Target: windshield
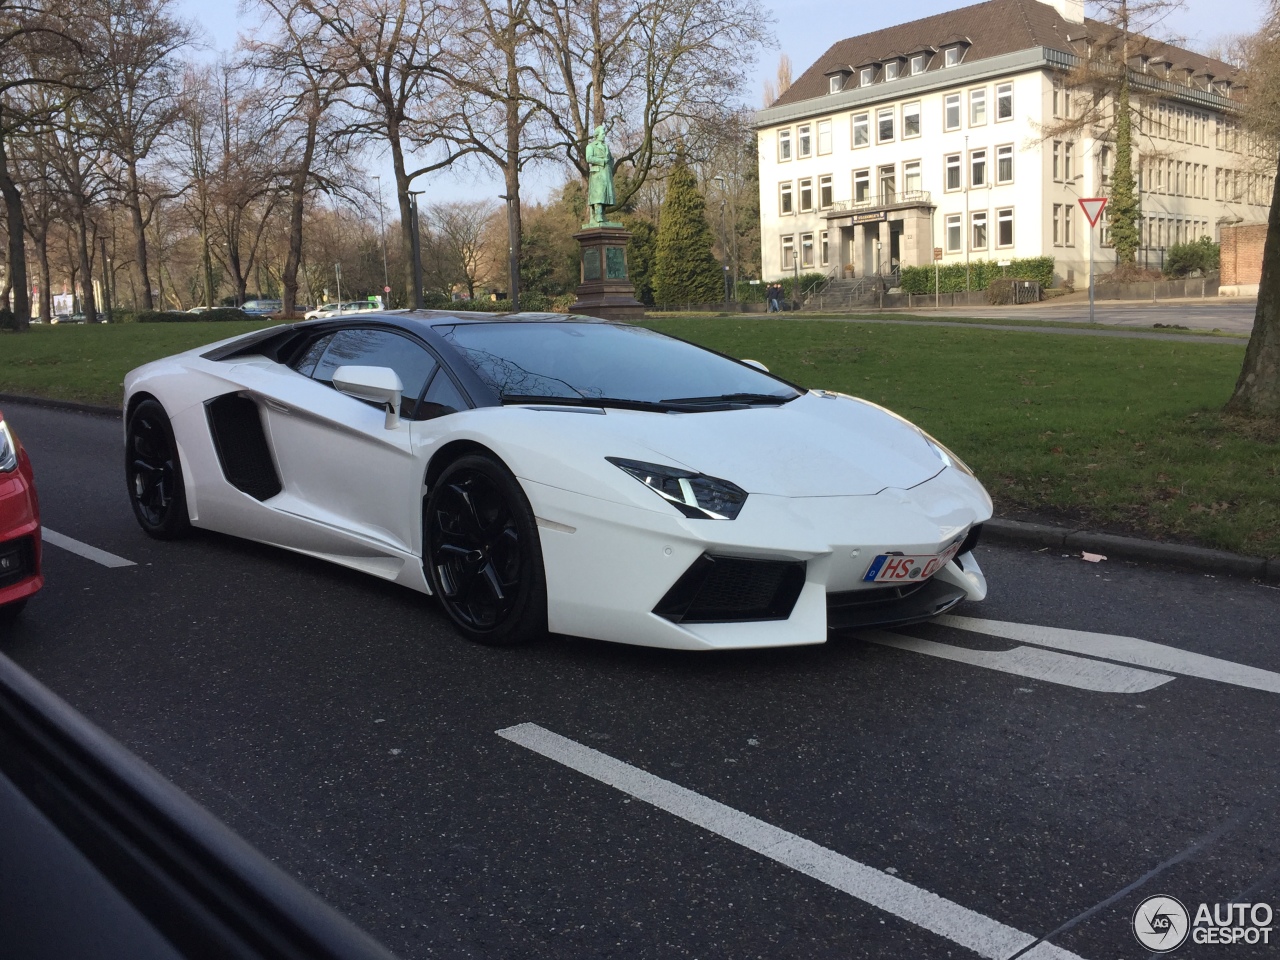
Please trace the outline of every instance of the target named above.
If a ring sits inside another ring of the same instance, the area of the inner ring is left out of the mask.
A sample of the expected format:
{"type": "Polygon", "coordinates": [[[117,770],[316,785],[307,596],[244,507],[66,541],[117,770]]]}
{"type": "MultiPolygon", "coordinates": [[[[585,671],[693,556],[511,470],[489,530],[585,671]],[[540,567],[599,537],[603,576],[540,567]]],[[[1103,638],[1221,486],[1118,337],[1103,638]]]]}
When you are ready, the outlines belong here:
{"type": "Polygon", "coordinates": [[[773,376],[691,344],[639,327],[612,324],[568,321],[552,323],[472,323],[435,327],[505,401],[543,400],[571,401],[614,400],[634,404],[658,404],[679,401],[682,407],[704,403],[784,403],[800,395],[795,388],[773,376]]]}

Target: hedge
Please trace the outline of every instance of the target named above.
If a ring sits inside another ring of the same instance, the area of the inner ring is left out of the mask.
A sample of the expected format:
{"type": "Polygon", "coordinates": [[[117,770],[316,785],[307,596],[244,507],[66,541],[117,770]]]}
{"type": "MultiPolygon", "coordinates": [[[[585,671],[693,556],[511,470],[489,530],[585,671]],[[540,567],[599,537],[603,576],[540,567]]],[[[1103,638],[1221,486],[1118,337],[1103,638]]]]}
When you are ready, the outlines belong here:
{"type": "MultiPolygon", "coordinates": [[[[747,303],[764,302],[767,285],[775,281],[762,281],[753,284],[747,281],[740,281],[737,286],[737,301],[747,303]]],[[[801,274],[799,278],[799,287],[802,294],[809,289],[826,278],[826,274],[819,272],[807,272],[801,274]]],[[[792,300],[792,291],[797,279],[793,275],[780,279],[784,292],[784,300],[792,300]]]]}
{"type": "MultiPolygon", "coordinates": [[[[962,292],[966,290],[985,290],[992,280],[1002,277],[1036,281],[1046,288],[1053,285],[1054,261],[1052,257],[1013,259],[1008,267],[1001,267],[996,261],[974,260],[968,264],[968,287],[966,287],[966,263],[949,263],[938,268],[938,291],[944,293],[962,292]]],[[[935,291],[935,267],[930,265],[918,267],[904,267],[901,272],[901,288],[903,292],[915,294],[929,294],[935,291]]]]}
{"type": "Polygon", "coordinates": [[[197,313],[191,313],[176,311],[139,311],[135,313],[124,311],[113,311],[113,319],[117,322],[161,323],[176,322],[215,322],[242,321],[261,318],[252,317],[237,308],[223,308],[219,307],[197,313]]]}

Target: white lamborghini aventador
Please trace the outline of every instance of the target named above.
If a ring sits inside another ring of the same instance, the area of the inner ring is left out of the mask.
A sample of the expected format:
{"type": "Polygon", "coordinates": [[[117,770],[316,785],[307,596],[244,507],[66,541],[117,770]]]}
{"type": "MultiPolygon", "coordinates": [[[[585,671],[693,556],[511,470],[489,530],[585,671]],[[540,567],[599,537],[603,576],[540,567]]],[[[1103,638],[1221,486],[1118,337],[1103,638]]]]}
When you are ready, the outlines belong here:
{"type": "Polygon", "coordinates": [[[125,404],[126,478],[135,516],[148,535],[169,539],[203,527],[323,558],[435,595],[460,632],[472,640],[499,645],[555,633],[669,648],[716,649],[822,643],[830,631],[924,620],[987,591],[972,551],[992,501],[967,467],[936,440],[892,412],[852,396],[794,386],[759,367],[640,327],[573,316],[534,314],[505,316],[415,312],[343,317],[272,328],[148,364],[127,375],[125,404]]]}

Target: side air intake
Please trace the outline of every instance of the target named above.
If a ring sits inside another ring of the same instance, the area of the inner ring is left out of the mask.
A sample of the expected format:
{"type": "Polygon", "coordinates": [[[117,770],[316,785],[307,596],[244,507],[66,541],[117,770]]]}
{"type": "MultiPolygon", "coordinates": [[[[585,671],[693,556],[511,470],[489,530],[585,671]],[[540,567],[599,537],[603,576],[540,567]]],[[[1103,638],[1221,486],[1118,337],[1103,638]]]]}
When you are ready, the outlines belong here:
{"type": "Polygon", "coordinates": [[[282,488],[263,429],[260,412],[256,403],[250,398],[240,394],[227,394],[206,402],[205,406],[210,427],[220,464],[227,481],[240,490],[260,501],[264,501],[280,493],[282,488]]]}

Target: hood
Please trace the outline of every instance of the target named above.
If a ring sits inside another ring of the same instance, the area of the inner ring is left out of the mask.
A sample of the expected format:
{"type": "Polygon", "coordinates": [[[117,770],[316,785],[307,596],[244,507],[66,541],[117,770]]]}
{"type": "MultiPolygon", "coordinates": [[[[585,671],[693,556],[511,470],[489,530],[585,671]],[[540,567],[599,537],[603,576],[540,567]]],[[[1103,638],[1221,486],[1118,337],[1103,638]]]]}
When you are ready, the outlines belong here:
{"type": "Polygon", "coordinates": [[[811,392],[781,406],[710,412],[666,415],[611,409],[607,411],[607,429],[620,443],[617,455],[645,459],[641,451],[622,449],[632,444],[652,452],[654,461],[667,462],[733,482],[749,493],[794,497],[873,495],[886,488],[909,489],[938,475],[945,465],[914,426],[879,406],[845,395],[811,392]]]}

